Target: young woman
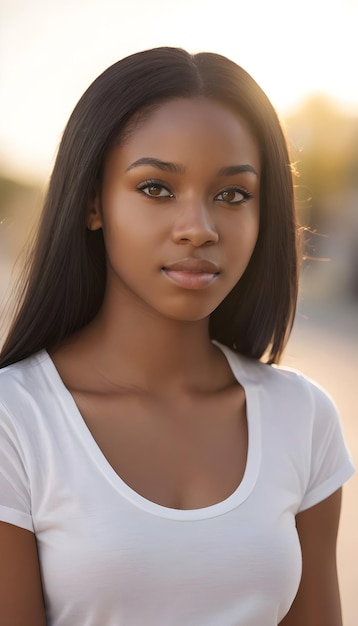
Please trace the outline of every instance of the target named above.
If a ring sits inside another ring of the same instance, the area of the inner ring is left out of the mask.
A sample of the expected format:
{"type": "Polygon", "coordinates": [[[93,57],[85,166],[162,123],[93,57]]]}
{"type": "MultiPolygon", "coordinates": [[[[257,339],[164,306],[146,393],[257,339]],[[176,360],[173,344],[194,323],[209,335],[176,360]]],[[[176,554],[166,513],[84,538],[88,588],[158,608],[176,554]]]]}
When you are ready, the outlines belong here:
{"type": "Polygon", "coordinates": [[[107,69],[87,90],[73,112],[62,139],[20,304],[2,351],[0,379],[0,577],[2,626],[272,626],[340,626],[341,620],[335,556],[342,484],[353,472],[334,405],[324,391],[299,373],[276,366],[292,326],[297,292],[296,230],[290,164],[285,141],[275,112],[263,92],[246,72],[223,56],[205,53],[192,56],[180,49],[160,48],[132,55],[107,69]]]}

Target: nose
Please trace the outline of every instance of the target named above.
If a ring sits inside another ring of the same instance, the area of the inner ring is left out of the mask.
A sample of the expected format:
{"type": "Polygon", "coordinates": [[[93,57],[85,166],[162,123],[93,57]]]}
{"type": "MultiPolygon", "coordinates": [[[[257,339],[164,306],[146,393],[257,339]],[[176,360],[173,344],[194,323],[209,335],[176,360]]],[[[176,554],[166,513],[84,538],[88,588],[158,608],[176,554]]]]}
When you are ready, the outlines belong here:
{"type": "Polygon", "coordinates": [[[196,247],[208,245],[212,245],[218,242],[219,236],[216,228],[207,206],[203,203],[198,201],[185,202],[185,206],[179,207],[177,217],[173,229],[173,241],[176,243],[189,243],[196,247]]]}

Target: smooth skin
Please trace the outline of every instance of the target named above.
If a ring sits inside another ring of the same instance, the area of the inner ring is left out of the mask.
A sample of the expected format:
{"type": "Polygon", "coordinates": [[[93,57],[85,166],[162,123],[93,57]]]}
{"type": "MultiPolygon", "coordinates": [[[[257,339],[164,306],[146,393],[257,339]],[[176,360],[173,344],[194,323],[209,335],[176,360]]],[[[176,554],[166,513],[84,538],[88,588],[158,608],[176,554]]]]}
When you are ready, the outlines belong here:
{"type": "MultiPolygon", "coordinates": [[[[209,341],[208,324],[210,314],[242,276],[255,247],[259,226],[260,155],[258,145],[246,123],[220,104],[201,98],[168,101],[136,124],[123,144],[114,147],[106,159],[103,178],[97,185],[88,206],[87,227],[93,230],[103,228],[107,257],[108,276],[103,306],[94,321],[51,355],[60,374],[98,445],[117,473],[141,495],[163,506],[186,509],[206,507],[227,498],[241,481],[245,470],[248,442],[244,391],[234,378],[223,354],[209,341]]],[[[283,626],[341,626],[335,556],[340,504],[340,491],[326,500],[297,516],[297,525],[303,553],[303,575],[300,590],[283,626]]],[[[4,594],[0,606],[2,626],[42,626],[45,622],[36,541],[30,532],[2,523],[0,527],[0,588],[4,594]]]]}
{"type": "Polygon", "coordinates": [[[0,521],[0,622],[2,626],[45,626],[46,622],[38,556],[35,537],[34,533],[0,521]]]}

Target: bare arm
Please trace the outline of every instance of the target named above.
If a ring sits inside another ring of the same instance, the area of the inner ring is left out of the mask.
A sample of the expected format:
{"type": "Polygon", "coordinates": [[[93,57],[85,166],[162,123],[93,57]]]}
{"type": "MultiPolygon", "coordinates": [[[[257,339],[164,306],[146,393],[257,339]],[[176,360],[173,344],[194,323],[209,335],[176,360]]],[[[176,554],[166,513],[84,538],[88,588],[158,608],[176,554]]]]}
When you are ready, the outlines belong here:
{"type": "Polygon", "coordinates": [[[297,515],[296,522],[301,545],[303,564],[302,578],[298,593],[288,614],[280,623],[281,626],[330,626],[342,626],[342,622],[336,564],[336,546],[341,504],[341,488],[331,496],[320,503],[297,515]]]}
{"type": "Polygon", "coordinates": [[[46,623],[38,557],[35,536],[31,532],[7,523],[0,522],[0,626],[45,626],[46,623]]]}

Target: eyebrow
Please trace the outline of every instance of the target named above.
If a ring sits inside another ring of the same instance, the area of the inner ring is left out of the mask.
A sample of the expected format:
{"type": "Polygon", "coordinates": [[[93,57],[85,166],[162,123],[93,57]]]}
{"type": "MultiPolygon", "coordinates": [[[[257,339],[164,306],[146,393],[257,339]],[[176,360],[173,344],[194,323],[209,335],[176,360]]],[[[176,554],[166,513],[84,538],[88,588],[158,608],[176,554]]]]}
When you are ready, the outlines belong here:
{"type": "Polygon", "coordinates": [[[150,165],[164,171],[167,171],[175,173],[184,173],[184,169],[181,165],[170,162],[166,162],[152,157],[144,157],[139,159],[134,162],[125,170],[126,172],[132,169],[142,166],[146,165],[150,165]]]}
{"type": "MultiPolygon", "coordinates": [[[[138,167],[149,165],[158,169],[165,171],[182,174],[185,172],[185,168],[181,165],[176,163],[163,161],[152,157],[142,157],[134,162],[125,170],[126,172],[138,167]]],[[[231,176],[242,173],[253,173],[258,179],[259,175],[253,166],[249,164],[241,164],[239,165],[234,165],[221,168],[218,173],[218,176],[231,176]]]]}
{"type": "Polygon", "coordinates": [[[257,172],[253,166],[249,164],[244,164],[240,165],[236,165],[225,167],[219,170],[218,175],[221,176],[230,176],[242,173],[251,173],[255,175],[256,177],[260,177],[259,176],[257,172]]]}

